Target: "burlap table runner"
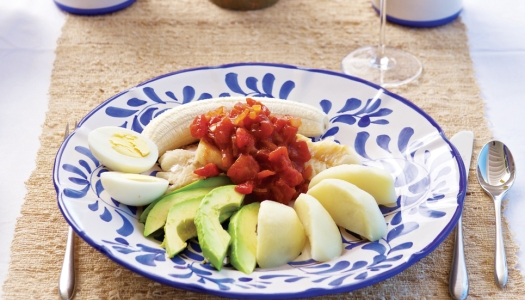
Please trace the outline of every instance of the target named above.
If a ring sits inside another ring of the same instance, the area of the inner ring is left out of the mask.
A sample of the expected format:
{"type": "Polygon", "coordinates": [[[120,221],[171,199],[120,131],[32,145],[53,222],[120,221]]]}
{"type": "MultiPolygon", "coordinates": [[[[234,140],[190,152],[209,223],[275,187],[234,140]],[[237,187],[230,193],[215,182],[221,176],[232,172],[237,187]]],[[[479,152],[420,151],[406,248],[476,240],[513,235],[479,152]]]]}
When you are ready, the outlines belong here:
{"type": "MultiPolygon", "coordinates": [[[[98,104],[114,94],[160,74],[182,69],[236,62],[273,62],[339,71],[341,57],[357,47],[377,43],[378,19],[367,0],[349,1],[337,0],[280,0],[276,5],[260,11],[237,12],[220,9],[207,0],[139,0],[129,8],[111,15],[96,17],[68,16],[58,43],[50,90],[50,100],[37,157],[37,166],[27,182],[28,193],[17,223],[8,278],[3,287],[5,299],[56,299],[58,278],[66,241],[67,225],[57,207],[52,180],[52,164],[61,141],[65,123],[79,119],[98,104]]],[[[414,102],[437,121],[449,137],[459,130],[472,130],[476,134],[474,158],[483,144],[491,138],[484,116],[484,106],[475,79],[464,26],[459,19],[451,24],[433,29],[412,29],[389,24],[387,30],[388,44],[411,51],[423,61],[424,73],[418,81],[401,88],[391,90],[414,102]]],[[[470,298],[519,298],[524,295],[525,285],[520,273],[515,267],[518,248],[506,226],[504,232],[509,269],[509,282],[506,290],[501,290],[495,285],[493,275],[494,219],[493,204],[476,183],[475,172],[471,167],[464,219],[466,255],[470,278],[470,298]]],[[[140,299],[163,298],[197,299],[214,297],[164,286],[136,274],[116,264],[77,238],[77,299],[140,299]]],[[[452,246],[452,235],[432,253],[405,271],[385,281],[351,293],[332,295],[331,299],[349,298],[430,299],[448,298],[448,278],[452,246]]]]}

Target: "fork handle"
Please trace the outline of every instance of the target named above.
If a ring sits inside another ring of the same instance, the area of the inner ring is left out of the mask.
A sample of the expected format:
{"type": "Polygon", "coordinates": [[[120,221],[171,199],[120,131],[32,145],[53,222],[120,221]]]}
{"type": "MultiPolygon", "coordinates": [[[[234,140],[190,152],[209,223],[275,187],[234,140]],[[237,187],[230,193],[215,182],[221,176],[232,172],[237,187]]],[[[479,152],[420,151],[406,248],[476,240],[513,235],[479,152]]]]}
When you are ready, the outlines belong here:
{"type": "Polygon", "coordinates": [[[494,270],[495,278],[496,282],[500,288],[505,287],[508,277],[508,273],[504,243],[502,232],[501,211],[501,203],[503,194],[501,197],[495,197],[494,202],[495,206],[496,222],[496,238],[495,259],[494,270]]]}
{"type": "Polygon", "coordinates": [[[59,284],[58,286],[60,298],[63,300],[68,300],[72,299],[75,291],[75,279],[74,256],[74,235],[73,231],[71,227],[69,227],[65,253],[61,271],[59,279],[59,284]]]}
{"type": "Polygon", "coordinates": [[[457,300],[461,300],[465,299],[468,295],[469,289],[469,282],[467,268],[464,253],[463,233],[462,222],[462,218],[461,215],[456,226],[455,244],[454,249],[450,275],[449,280],[449,291],[452,298],[457,300]]]}

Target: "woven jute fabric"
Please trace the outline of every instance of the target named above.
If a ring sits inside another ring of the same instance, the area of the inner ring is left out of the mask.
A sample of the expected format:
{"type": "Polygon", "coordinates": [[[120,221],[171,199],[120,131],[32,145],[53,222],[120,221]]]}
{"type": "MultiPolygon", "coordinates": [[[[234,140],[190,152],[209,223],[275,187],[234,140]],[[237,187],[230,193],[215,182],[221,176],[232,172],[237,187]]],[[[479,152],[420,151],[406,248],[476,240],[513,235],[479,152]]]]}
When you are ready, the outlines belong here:
{"type": "MultiPolygon", "coordinates": [[[[378,39],[378,17],[367,0],[282,0],[267,9],[245,12],[223,10],[207,0],[139,0],[129,8],[110,15],[91,17],[69,15],[58,42],[49,95],[50,99],[36,160],[36,168],[26,183],[28,192],[16,228],[8,277],[3,287],[5,299],[56,299],[58,278],[63,257],[68,227],[57,206],[52,179],[53,160],[61,143],[66,122],[73,123],[110,96],[159,75],[182,69],[238,62],[272,62],[339,71],[341,58],[357,47],[376,44],[378,39]]],[[[476,83],[464,24],[459,19],[450,24],[432,29],[416,29],[387,24],[387,44],[412,52],[421,59],[425,70],[417,81],[392,91],[412,101],[438,122],[448,137],[461,130],[472,130],[475,134],[475,147],[473,157],[477,156],[483,144],[492,138],[484,116],[484,104],[476,83]]],[[[504,234],[509,270],[509,283],[504,291],[496,286],[493,272],[495,236],[493,203],[477,184],[475,172],[471,166],[464,215],[465,249],[470,280],[470,298],[516,299],[525,296],[525,285],[520,272],[516,269],[518,249],[505,222],[504,234]]],[[[77,299],[208,299],[216,297],[165,286],[138,275],[115,263],[82,240],[76,239],[77,299]]],[[[386,280],[353,292],[325,296],[331,299],[448,299],[448,281],[453,245],[453,233],[436,250],[403,272],[386,280]]]]}

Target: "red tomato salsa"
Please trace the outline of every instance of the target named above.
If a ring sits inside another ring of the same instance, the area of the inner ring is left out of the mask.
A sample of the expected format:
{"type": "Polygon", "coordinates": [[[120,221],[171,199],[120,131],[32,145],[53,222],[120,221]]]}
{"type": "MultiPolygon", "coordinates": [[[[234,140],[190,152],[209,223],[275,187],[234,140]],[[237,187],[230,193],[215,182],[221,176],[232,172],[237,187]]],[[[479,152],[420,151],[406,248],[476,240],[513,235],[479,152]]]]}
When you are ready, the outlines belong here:
{"type": "MultiPolygon", "coordinates": [[[[236,189],[239,193],[252,195],[256,201],[272,200],[286,204],[307,190],[311,168],[305,167],[305,163],[310,160],[311,155],[305,141],[299,141],[295,138],[302,120],[291,116],[273,116],[265,105],[251,98],[247,98],[245,103],[238,102],[230,112],[223,107],[196,117],[190,127],[192,136],[199,139],[204,139],[209,145],[213,145],[221,152],[222,160],[221,169],[227,169],[227,174],[236,185],[236,189]]],[[[195,170],[195,174],[206,177],[218,176],[219,168],[211,163],[203,167],[195,170]]]]}

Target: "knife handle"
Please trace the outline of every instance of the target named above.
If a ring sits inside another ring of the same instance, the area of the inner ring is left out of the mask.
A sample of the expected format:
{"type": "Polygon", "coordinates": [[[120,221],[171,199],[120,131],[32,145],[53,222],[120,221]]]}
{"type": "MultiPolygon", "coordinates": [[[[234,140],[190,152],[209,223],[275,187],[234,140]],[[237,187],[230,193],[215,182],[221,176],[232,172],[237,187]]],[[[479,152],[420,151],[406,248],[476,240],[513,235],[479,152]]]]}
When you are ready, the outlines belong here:
{"type": "Polygon", "coordinates": [[[449,280],[449,288],[450,294],[453,299],[462,300],[468,296],[469,288],[468,275],[464,253],[464,252],[462,221],[461,215],[456,226],[455,244],[454,249],[450,275],[449,280]]]}

